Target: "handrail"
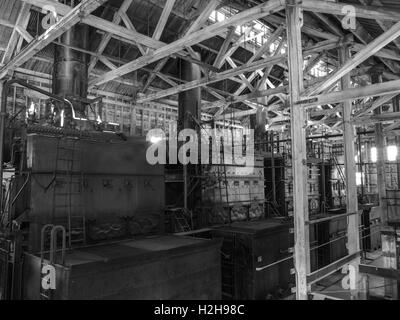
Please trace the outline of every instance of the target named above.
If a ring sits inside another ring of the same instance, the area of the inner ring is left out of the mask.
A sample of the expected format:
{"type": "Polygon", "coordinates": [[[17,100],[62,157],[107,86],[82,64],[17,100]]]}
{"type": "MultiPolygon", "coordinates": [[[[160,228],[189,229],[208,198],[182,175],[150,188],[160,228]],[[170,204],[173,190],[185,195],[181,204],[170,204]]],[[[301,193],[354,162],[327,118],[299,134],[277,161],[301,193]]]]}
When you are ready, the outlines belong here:
{"type": "MultiPolygon", "coordinates": [[[[55,259],[55,255],[57,248],[57,232],[60,231],[62,232],[62,250],[61,255],[62,253],[61,260],[61,264],[63,265],[65,261],[66,240],[66,231],[64,227],[62,226],[54,226],[51,232],[50,254],[50,262],[52,263],[56,263],[55,259]]],[[[70,233],[70,238],[71,236],[71,234],[70,233]]],[[[69,232],[71,233],[71,230],[69,232]]]]}
{"type": "Polygon", "coordinates": [[[43,226],[41,230],[41,250],[40,252],[41,256],[41,260],[45,259],[44,258],[44,255],[45,235],[46,230],[50,228],[52,228],[55,226],[52,224],[48,224],[44,226],[43,226]]]}

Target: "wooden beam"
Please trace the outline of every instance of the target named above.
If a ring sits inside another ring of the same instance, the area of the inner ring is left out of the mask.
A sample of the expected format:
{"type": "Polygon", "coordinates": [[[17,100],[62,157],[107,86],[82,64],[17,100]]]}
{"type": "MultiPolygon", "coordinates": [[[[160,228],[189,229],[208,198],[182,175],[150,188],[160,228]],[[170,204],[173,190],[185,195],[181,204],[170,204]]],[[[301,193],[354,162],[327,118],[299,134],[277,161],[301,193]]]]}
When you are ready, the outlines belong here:
{"type": "MultiPolygon", "coordinates": [[[[356,28],[355,30],[351,29],[349,31],[365,45],[373,41],[374,39],[359,21],[356,18],[356,28]]],[[[391,71],[396,73],[398,70],[398,66],[395,65],[392,61],[388,61],[387,59],[379,57],[379,51],[374,55],[378,57],[391,71]]],[[[336,18],[340,21],[339,17],[336,18]]]]}
{"type": "Polygon", "coordinates": [[[182,50],[187,47],[203,41],[224,31],[231,26],[242,24],[248,21],[260,18],[266,15],[279,11],[283,8],[279,0],[272,0],[237,14],[223,21],[211,25],[201,30],[197,31],[163,47],[151,53],[137,59],[115,70],[109,72],[103,76],[91,81],[90,85],[99,85],[139,69],[147,65],[174,54],[182,50]]]}
{"type": "MultiPolygon", "coordinates": [[[[197,87],[206,85],[234,77],[249,71],[260,70],[268,66],[272,66],[285,61],[287,58],[287,54],[276,54],[278,55],[265,59],[256,61],[249,64],[246,64],[234,69],[227,70],[223,72],[211,75],[211,76],[180,85],[174,88],[167,89],[153,94],[146,95],[145,97],[141,98],[139,102],[149,101],[176,94],[180,92],[192,89],[197,87]]],[[[335,41],[324,41],[304,51],[304,55],[307,55],[325,50],[336,48],[341,44],[335,41]]],[[[253,77],[247,78],[250,83],[255,77],[257,73],[253,73],[253,77]]],[[[242,90],[238,93],[234,94],[239,95],[242,90]]]]}
{"type": "MultiPolygon", "coordinates": [[[[252,29],[251,27],[247,27],[244,31],[240,36],[238,40],[227,50],[223,56],[222,55],[221,61],[225,61],[227,57],[231,57],[246,41],[246,39],[249,33],[252,29]]],[[[218,66],[221,68],[222,66],[223,65],[218,66]]]]}
{"type": "Polygon", "coordinates": [[[387,126],[383,129],[383,132],[385,135],[391,131],[398,128],[400,125],[400,121],[398,121],[394,122],[394,123],[387,126]]]}
{"type": "MultiPolygon", "coordinates": [[[[379,6],[367,6],[357,5],[351,2],[351,6],[355,9],[355,13],[357,18],[363,18],[375,20],[387,20],[396,22],[400,21],[400,11],[393,8],[383,8],[379,6]]],[[[336,3],[331,1],[315,0],[303,0],[303,6],[304,10],[314,12],[324,13],[333,15],[344,16],[346,15],[345,6],[350,5],[347,3],[336,3]]]]}
{"type": "Polygon", "coordinates": [[[12,70],[21,65],[33,57],[37,53],[43,49],[53,41],[81,20],[84,16],[89,14],[108,0],[84,0],[45,32],[34,40],[11,60],[0,69],[0,79],[4,77],[8,72],[10,70],[12,70]]]}
{"type": "MultiPolygon", "coordinates": [[[[118,25],[121,21],[122,17],[121,14],[122,12],[126,12],[132,4],[133,0],[124,0],[120,8],[115,14],[112,22],[118,25]]],[[[107,33],[103,35],[99,45],[98,46],[96,52],[101,55],[104,52],[112,37],[112,33],[107,33]]],[[[92,70],[93,70],[98,60],[98,56],[92,56],[90,60],[89,67],[88,69],[90,74],[92,70]]],[[[144,49],[143,52],[144,54],[144,49]]]]}
{"type": "Polygon", "coordinates": [[[325,52],[323,52],[319,54],[308,63],[303,72],[304,74],[308,74],[321,60],[323,60],[327,53],[325,52]]]}
{"type": "MultiPolygon", "coordinates": [[[[376,20],[376,21],[384,32],[385,32],[393,26],[394,22],[384,21],[377,19],[376,20]]],[[[400,48],[400,39],[395,39],[393,42],[397,47],[399,50],[400,48]]],[[[374,5],[376,5],[382,7],[384,6],[380,0],[374,0],[374,5]]],[[[359,0],[360,3],[366,6],[368,4],[366,0],[359,0]]]]}
{"type": "MultiPolygon", "coordinates": [[[[303,24],[302,29],[302,33],[313,38],[323,39],[330,40],[334,40],[339,41],[340,37],[336,35],[326,31],[322,31],[314,28],[313,26],[305,24],[303,24]]],[[[265,20],[270,23],[278,25],[281,24],[286,24],[285,19],[275,15],[271,15],[271,16],[266,17],[265,20]]]]}
{"type": "MultiPolygon", "coordinates": [[[[130,29],[120,26],[112,22],[98,17],[93,15],[87,15],[81,19],[81,22],[88,25],[105,32],[113,34],[113,36],[118,37],[124,41],[133,44],[137,46],[141,45],[153,49],[157,49],[162,47],[165,45],[163,42],[159,41],[130,29]]],[[[56,0],[22,0],[36,6],[40,8],[47,6],[53,6],[59,16],[64,16],[70,12],[71,8],[68,6],[61,3],[56,0]]]]}
{"type": "Polygon", "coordinates": [[[235,103],[242,102],[246,104],[251,104],[253,100],[257,100],[264,97],[271,96],[276,96],[280,94],[287,93],[288,88],[285,86],[281,86],[283,87],[278,87],[270,89],[260,90],[255,91],[245,95],[235,96],[219,101],[219,105],[214,104],[216,103],[211,103],[203,105],[202,109],[205,110],[220,107],[220,109],[215,113],[214,118],[219,118],[230,105],[235,103]]]}
{"type": "Polygon", "coordinates": [[[7,48],[4,55],[3,56],[1,63],[4,64],[8,63],[11,59],[17,45],[20,33],[18,32],[18,28],[19,26],[24,24],[24,20],[27,22],[26,20],[29,19],[31,6],[30,4],[23,2],[14,28],[12,32],[11,36],[8,42],[7,48]]]}
{"type": "MultiPolygon", "coordinates": [[[[188,26],[185,27],[186,30],[183,33],[184,37],[198,30],[205,24],[211,13],[217,6],[219,4],[219,0],[210,0],[206,5],[199,8],[196,14],[192,19],[194,19],[194,22],[190,22],[188,26]]],[[[165,66],[169,59],[169,56],[159,61],[154,69],[155,72],[151,73],[149,77],[143,87],[141,92],[145,93],[151,84],[154,80],[156,76],[156,72],[160,72],[164,66],[165,66]]]]}
{"type": "Polygon", "coordinates": [[[186,32],[185,36],[186,36],[193,33],[197,31],[204,26],[206,22],[209,18],[211,14],[217,7],[220,3],[220,1],[218,0],[210,0],[202,3],[206,3],[206,5],[198,10],[200,13],[196,19],[191,25],[186,32]]]}
{"type": "Polygon", "coordinates": [[[15,49],[16,54],[17,53],[21,51],[22,45],[25,39],[26,40],[29,44],[33,39],[33,37],[28,33],[26,29],[27,29],[31,15],[31,12],[29,11],[21,22],[21,23],[17,26],[21,28],[21,32],[19,33],[23,36],[19,38],[18,43],[15,49]],[[22,34],[25,30],[25,38],[24,37],[22,34]]]}
{"type": "Polygon", "coordinates": [[[29,43],[34,39],[32,35],[30,35],[28,31],[24,28],[20,26],[16,26],[16,29],[21,36],[22,37],[29,43]]]}
{"type": "MultiPolygon", "coordinates": [[[[381,49],[381,50],[375,53],[374,56],[385,59],[395,60],[396,61],[400,61],[400,57],[398,53],[395,51],[388,49],[381,49]]],[[[351,51],[357,52],[363,50],[365,47],[366,46],[359,43],[354,43],[351,49],[351,51]]]]}
{"type": "Polygon", "coordinates": [[[99,59],[103,64],[109,68],[109,69],[114,70],[118,67],[105,57],[104,56],[100,56],[99,59]]]}
{"type": "Polygon", "coordinates": [[[354,117],[359,117],[364,115],[375,110],[394,98],[394,97],[398,95],[398,93],[394,93],[394,94],[385,95],[373,101],[368,107],[361,110],[354,115],[354,117]]]}
{"type": "Polygon", "coordinates": [[[12,23],[11,21],[4,19],[0,19],[0,25],[10,28],[14,29],[15,27],[15,23],[12,23]]]}
{"type": "Polygon", "coordinates": [[[345,75],[360,64],[380,50],[400,35],[400,21],[393,26],[393,27],[383,34],[367,45],[328,79],[322,84],[317,87],[307,90],[306,95],[309,96],[317,94],[323,91],[328,88],[335,83],[345,75]]]}
{"type": "Polygon", "coordinates": [[[275,64],[285,58],[281,56],[277,56],[270,59],[259,60],[249,65],[244,65],[235,69],[230,69],[223,72],[206,77],[196,80],[182,84],[173,88],[168,89],[155,93],[147,95],[142,98],[138,99],[138,102],[141,103],[166,97],[184,91],[190,90],[198,87],[203,86],[221,81],[236,76],[240,75],[246,72],[252,71],[256,69],[261,69],[267,65],[271,65],[275,64]]]}
{"type": "Polygon", "coordinates": [[[308,282],[311,284],[315,283],[323,279],[329,275],[341,269],[346,265],[350,263],[355,259],[358,259],[360,256],[360,252],[356,252],[358,253],[351,254],[344,257],[326,266],[321,269],[315,271],[308,275],[308,282]]]}
{"type": "Polygon", "coordinates": [[[235,27],[230,27],[229,30],[228,34],[223,43],[214,62],[213,66],[219,69],[220,68],[221,68],[225,61],[223,60],[224,56],[230,45],[235,35],[235,27]]]}
{"type": "MultiPolygon", "coordinates": [[[[248,80],[244,75],[245,74],[240,74],[239,76],[241,80],[242,83],[251,91],[255,90],[254,89],[254,88],[248,80]]],[[[238,68],[238,67],[233,60],[229,57],[226,58],[226,59],[229,65],[234,69],[238,68]]]]}
{"type": "Polygon", "coordinates": [[[336,35],[343,38],[344,34],[341,28],[336,26],[330,19],[330,17],[324,15],[324,14],[316,12],[313,12],[313,13],[329,30],[331,32],[336,35]]]}
{"type": "MultiPolygon", "coordinates": [[[[396,51],[388,49],[381,49],[381,50],[377,52],[374,54],[376,57],[393,60],[398,61],[400,61],[400,57],[398,53],[396,51]]],[[[351,49],[352,51],[357,52],[358,52],[364,49],[365,47],[365,45],[357,43],[354,43],[351,49]]]]}
{"type": "Polygon", "coordinates": [[[379,277],[400,281],[400,270],[398,270],[394,268],[384,268],[371,265],[360,264],[359,269],[360,267],[360,272],[379,277]]]}
{"type": "Polygon", "coordinates": [[[295,238],[294,259],[296,282],[296,300],[307,300],[309,290],[307,281],[307,277],[310,267],[310,244],[309,231],[306,222],[308,220],[308,207],[307,184],[307,171],[306,160],[307,156],[305,131],[304,127],[305,123],[305,113],[304,109],[294,103],[299,100],[300,95],[303,90],[303,61],[301,35],[301,27],[303,23],[303,19],[300,1],[296,0],[288,0],[286,10],[288,53],[289,79],[289,98],[291,109],[290,120],[291,118],[292,161],[293,183],[293,203],[295,238]]]}
{"type": "Polygon", "coordinates": [[[347,100],[353,100],[362,98],[367,97],[372,97],[376,96],[387,95],[400,92],[400,80],[396,80],[392,81],[386,82],[380,84],[376,84],[363,87],[356,87],[351,89],[339,91],[332,92],[330,93],[307,97],[303,97],[296,103],[301,104],[305,107],[332,104],[346,101],[347,100]]]}
{"type": "Polygon", "coordinates": [[[257,60],[261,58],[265,52],[265,51],[269,50],[270,46],[276,41],[285,29],[283,25],[280,25],[271,35],[267,40],[258,50],[249,60],[247,63],[250,63],[257,60]]]}
{"type": "MultiPolygon", "coordinates": [[[[352,104],[351,100],[344,101],[342,106],[343,122],[344,143],[345,165],[346,187],[346,206],[347,212],[358,212],[358,203],[356,177],[356,173],[357,169],[354,157],[355,153],[354,149],[356,133],[354,128],[350,121],[352,112],[352,104]]],[[[359,218],[359,214],[348,216],[347,225],[347,244],[348,254],[351,255],[360,251],[359,218]]],[[[359,277],[358,266],[360,262],[360,258],[359,257],[351,262],[351,264],[355,271],[356,283],[356,287],[351,290],[352,297],[357,298],[358,296],[358,289],[359,277]]],[[[346,46],[339,49],[339,57],[341,65],[343,65],[349,60],[351,56],[349,47],[346,46]]],[[[351,89],[351,80],[350,73],[347,73],[341,80],[341,86],[342,90],[351,89]]]]}
{"type": "Polygon", "coordinates": [[[176,0],[166,0],[166,3],[159,20],[155,30],[153,34],[153,39],[158,40],[160,39],[166,25],[169,17],[174,5],[176,0]]]}

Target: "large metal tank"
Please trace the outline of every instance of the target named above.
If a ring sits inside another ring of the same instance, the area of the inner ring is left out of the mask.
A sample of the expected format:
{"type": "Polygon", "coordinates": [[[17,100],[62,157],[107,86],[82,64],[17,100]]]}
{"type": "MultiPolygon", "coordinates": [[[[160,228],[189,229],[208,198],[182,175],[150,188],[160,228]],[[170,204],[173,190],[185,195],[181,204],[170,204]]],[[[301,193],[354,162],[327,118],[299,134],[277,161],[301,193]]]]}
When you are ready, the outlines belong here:
{"type": "Polygon", "coordinates": [[[29,245],[30,251],[38,251],[40,242],[40,229],[48,223],[65,225],[69,215],[81,215],[85,217],[86,233],[86,239],[89,243],[94,242],[128,238],[135,236],[162,233],[164,229],[163,211],[164,207],[164,169],[162,165],[151,166],[146,159],[146,151],[149,144],[142,138],[130,138],[126,141],[95,141],[87,139],[75,139],[33,134],[28,136],[27,143],[27,166],[31,173],[31,178],[24,194],[29,211],[30,228],[29,237],[29,245]],[[64,159],[74,159],[72,163],[64,159]]]}

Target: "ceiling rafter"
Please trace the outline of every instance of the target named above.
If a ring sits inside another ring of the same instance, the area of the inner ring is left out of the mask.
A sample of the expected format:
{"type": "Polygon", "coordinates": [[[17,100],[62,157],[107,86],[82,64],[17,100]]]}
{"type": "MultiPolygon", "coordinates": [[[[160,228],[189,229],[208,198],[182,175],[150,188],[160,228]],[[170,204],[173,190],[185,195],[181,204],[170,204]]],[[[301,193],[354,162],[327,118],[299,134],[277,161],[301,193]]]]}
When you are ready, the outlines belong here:
{"type": "MultiPolygon", "coordinates": [[[[129,8],[134,0],[124,0],[124,1],[119,9],[114,15],[113,22],[114,24],[118,24],[122,21],[122,17],[121,13],[125,13],[129,8]]],[[[98,46],[96,51],[100,54],[104,52],[112,37],[112,33],[107,33],[103,35],[99,45],[98,46]]],[[[89,73],[93,70],[96,64],[98,59],[96,56],[92,56],[90,60],[89,67],[89,73]]],[[[143,46],[139,45],[139,50],[140,48],[143,53],[146,51],[141,47],[143,46]]],[[[126,20],[124,23],[126,24],[126,20]]]]}
{"type": "Polygon", "coordinates": [[[13,70],[27,61],[52,42],[77,23],[84,17],[102,5],[107,0],[83,0],[79,5],[74,8],[66,15],[57,22],[41,35],[34,40],[0,69],[0,79],[4,77],[10,70],[13,70]]]}
{"type": "MultiPolygon", "coordinates": [[[[201,7],[197,10],[196,15],[193,15],[189,21],[183,33],[183,36],[187,36],[193,32],[197,31],[205,24],[211,13],[220,3],[219,0],[211,0],[205,6],[201,7]]],[[[143,87],[142,92],[145,93],[149,87],[156,77],[156,73],[152,73],[147,80],[143,87]]],[[[158,62],[153,71],[160,72],[164,66],[165,66],[169,59],[169,57],[166,57],[158,62]]]]}
{"type": "Polygon", "coordinates": [[[10,38],[4,55],[2,59],[1,63],[4,64],[8,63],[11,59],[14,53],[18,43],[19,37],[23,35],[20,34],[24,31],[21,31],[22,29],[25,30],[27,24],[30,16],[30,13],[31,5],[25,2],[23,2],[18,16],[14,27],[10,38]]]}
{"type": "Polygon", "coordinates": [[[97,78],[90,83],[93,85],[98,85],[109,81],[123,75],[139,69],[147,65],[179,52],[186,47],[191,46],[214,36],[224,31],[229,27],[235,25],[239,25],[244,23],[281,10],[283,7],[279,0],[272,0],[268,2],[239,13],[221,22],[213,24],[173,42],[158,49],[152,53],[139,58],[115,70],[111,71],[102,77],[97,78]]]}

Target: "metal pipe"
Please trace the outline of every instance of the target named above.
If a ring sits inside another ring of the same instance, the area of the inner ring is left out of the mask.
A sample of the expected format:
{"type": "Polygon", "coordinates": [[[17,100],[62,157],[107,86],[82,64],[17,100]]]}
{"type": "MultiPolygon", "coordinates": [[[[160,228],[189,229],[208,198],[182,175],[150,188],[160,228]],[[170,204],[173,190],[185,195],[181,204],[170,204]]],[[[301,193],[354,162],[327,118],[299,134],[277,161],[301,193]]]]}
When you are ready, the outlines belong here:
{"type": "Polygon", "coordinates": [[[3,177],[4,146],[5,132],[5,124],[7,115],[7,99],[10,87],[15,84],[18,84],[24,87],[32,90],[42,94],[62,103],[67,104],[73,111],[73,106],[71,102],[64,98],[58,96],[36,87],[30,84],[25,81],[18,79],[12,79],[5,82],[1,91],[0,121],[0,178],[1,182],[0,195],[0,202],[1,200],[0,208],[0,212],[1,216],[4,212],[3,203],[3,189],[2,185],[3,177]]]}

